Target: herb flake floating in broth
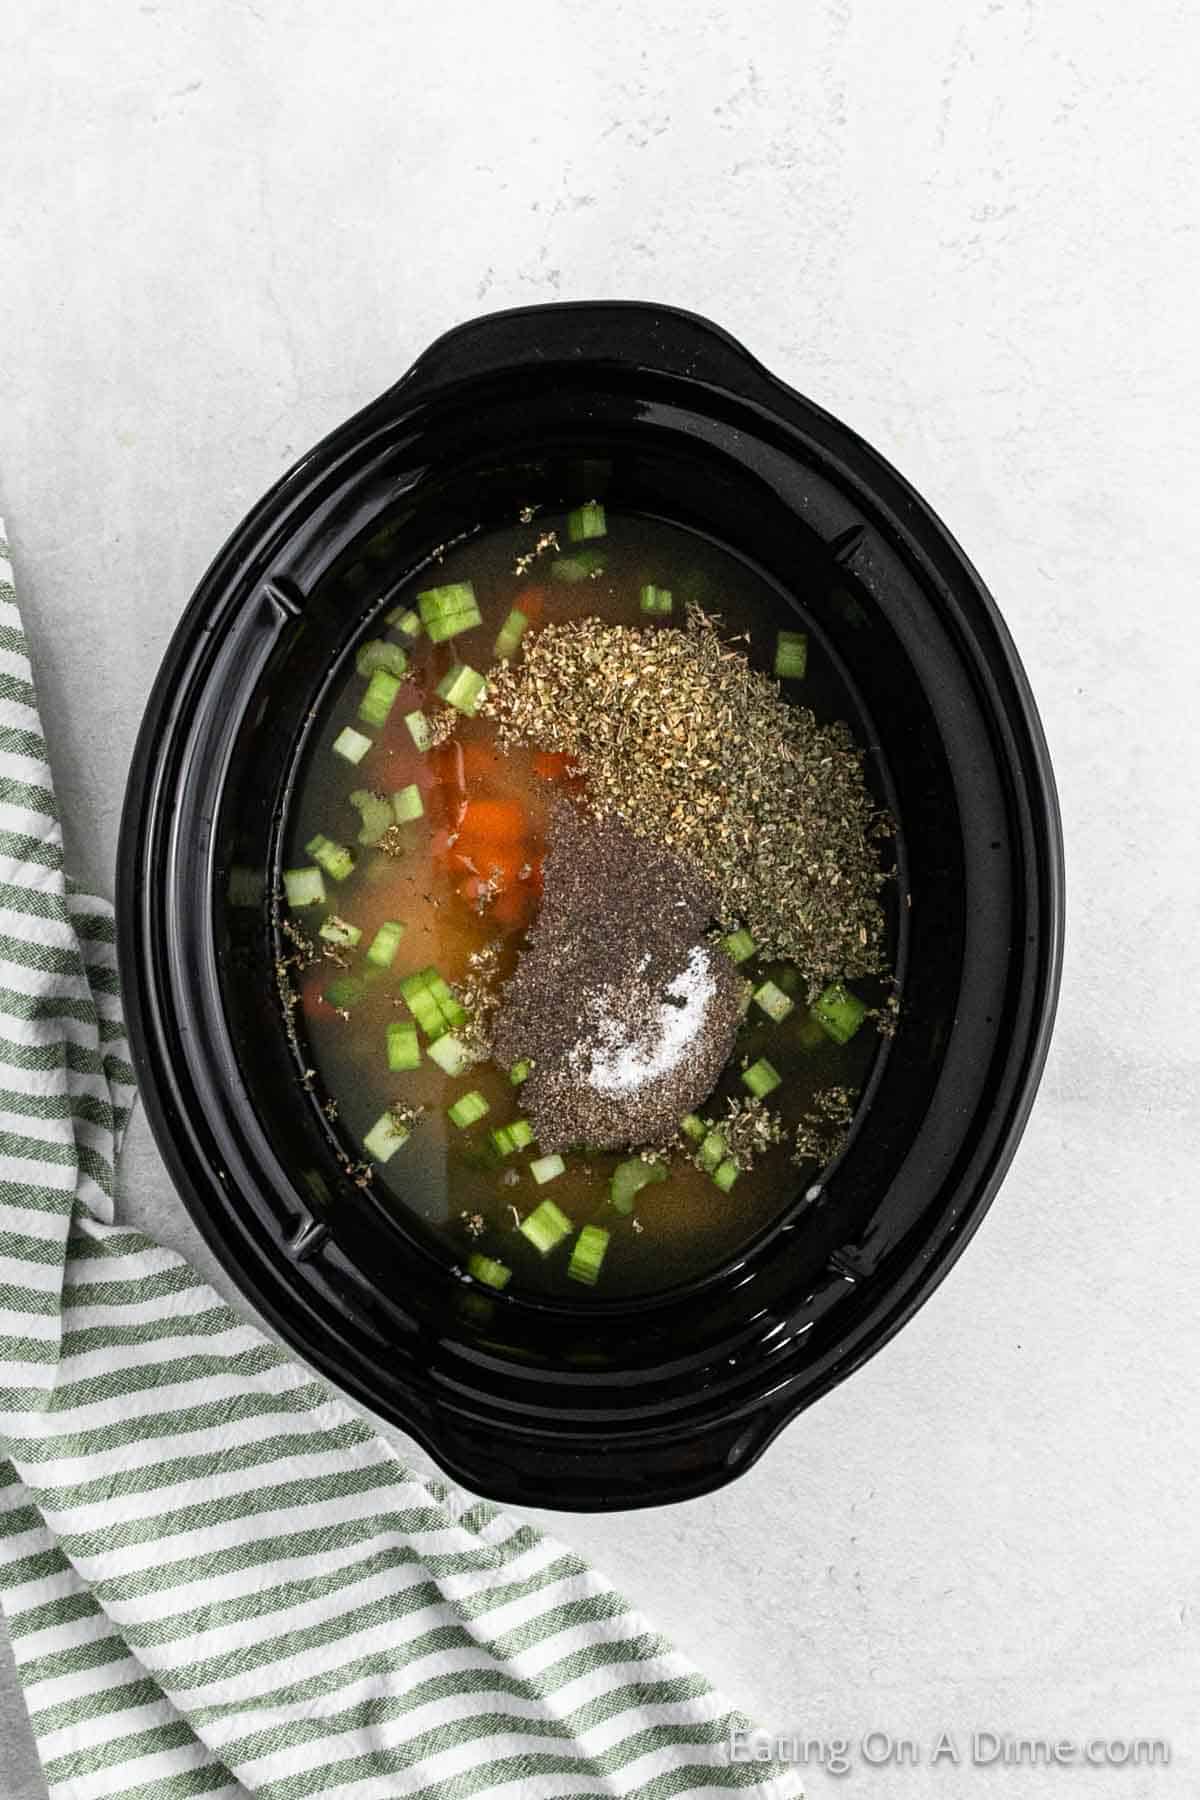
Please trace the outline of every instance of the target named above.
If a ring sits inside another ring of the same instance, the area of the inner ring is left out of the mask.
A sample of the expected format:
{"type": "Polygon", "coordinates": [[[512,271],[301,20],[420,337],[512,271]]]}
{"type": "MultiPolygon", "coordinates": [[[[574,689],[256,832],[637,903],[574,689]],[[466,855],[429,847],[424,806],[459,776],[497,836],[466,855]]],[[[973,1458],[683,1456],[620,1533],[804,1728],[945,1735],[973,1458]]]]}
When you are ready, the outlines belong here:
{"type": "Polygon", "coordinates": [[[501,743],[537,746],[572,756],[586,777],[588,803],[598,814],[617,814],[637,835],[668,847],[713,885],[722,922],[747,926],[761,954],[793,959],[814,996],[829,981],[878,974],[885,968],[885,928],[878,897],[882,880],[874,841],[889,828],[866,787],[861,753],[842,723],[819,724],[811,710],[782,700],[776,683],[753,669],[742,651],[720,639],[712,618],[690,605],[685,628],[637,629],[589,618],[547,625],[526,641],[523,661],[493,668],[481,713],[495,721],[501,743]]]}

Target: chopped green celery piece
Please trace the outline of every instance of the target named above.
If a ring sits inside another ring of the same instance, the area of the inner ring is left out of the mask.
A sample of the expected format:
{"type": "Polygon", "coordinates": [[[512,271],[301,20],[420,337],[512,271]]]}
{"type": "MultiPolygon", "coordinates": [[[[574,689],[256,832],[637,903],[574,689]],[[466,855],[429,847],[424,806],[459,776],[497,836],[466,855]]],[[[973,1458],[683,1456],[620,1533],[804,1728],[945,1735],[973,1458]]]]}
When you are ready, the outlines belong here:
{"type": "Polygon", "coordinates": [[[407,928],[404,923],[397,921],[385,921],[376,932],[366,953],[366,960],[375,966],[382,968],[391,968],[399,947],[407,928]]]}
{"type": "Polygon", "coordinates": [[[775,677],[782,679],[800,679],[806,675],[808,641],[807,634],[800,632],[780,631],[777,636],[774,666],[775,677]]]}
{"type": "Polygon", "coordinates": [[[496,1290],[501,1290],[506,1286],[511,1276],[511,1269],[502,1262],[477,1252],[469,1254],[466,1266],[468,1274],[475,1279],[496,1290]]]}
{"type": "Polygon", "coordinates": [[[362,822],[357,841],[367,847],[378,842],[394,821],[390,803],[384,796],[367,789],[356,789],[349,794],[349,802],[360,814],[362,822]]]}
{"type": "Polygon", "coordinates": [[[829,1037],[839,1044],[845,1044],[856,1034],[866,1015],[866,1005],[839,981],[827,986],[813,1004],[811,1011],[829,1037]]]}
{"type": "Polygon", "coordinates": [[[358,976],[344,976],[336,979],[323,991],[323,999],[336,1010],[341,1011],[349,1010],[362,999],[366,991],[366,983],[358,976]]]}
{"type": "Polygon", "coordinates": [[[795,1029],[795,1040],[798,1047],[806,1051],[818,1049],[828,1043],[829,1039],[823,1026],[811,1010],[807,1010],[798,1020],[795,1029]]]}
{"type": "Polygon", "coordinates": [[[454,995],[449,985],[434,966],[427,971],[427,987],[448,1028],[454,1029],[465,1023],[468,1016],[466,1010],[454,995]]]}
{"type": "Polygon", "coordinates": [[[324,919],[317,934],[322,940],[337,947],[354,948],[362,938],[362,930],[336,914],[330,914],[324,919]]]}
{"type": "Polygon", "coordinates": [[[483,1117],[490,1110],[489,1103],[478,1090],[472,1090],[462,1096],[447,1109],[448,1118],[461,1129],[466,1129],[483,1117]]]}
{"type": "Polygon", "coordinates": [[[297,909],[316,904],[323,904],[327,896],[321,869],[314,866],[286,870],[283,877],[286,899],[289,906],[297,909]]]}
{"type": "Polygon", "coordinates": [[[417,638],[423,629],[420,615],[414,610],[399,604],[386,615],[385,623],[393,630],[411,639],[417,638]]]}
{"type": "Polygon", "coordinates": [[[707,1134],[708,1128],[704,1121],[695,1113],[688,1113],[680,1122],[680,1131],[695,1143],[702,1141],[707,1134]]]}
{"type": "Polygon", "coordinates": [[[418,1024],[432,1041],[444,1035],[448,1027],[436,1000],[428,987],[429,978],[437,972],[432,967],[405,977],[400,984],[401,993],[418,1024]]]}
{"type": "Polygon", "coordinates": [[[574,543],[605,536],[607,531],[605,509],[599,502],[592,501],[570,511],[568,515],[568,532],[569,540],[574,543]]]}
{"type": "Polygon", "coordinates": [[[582,550],[572,555],[556,557],[550,564],[550,578],[555,581],[576,584],[604,571],[604,556],[603,551],[593,548],[582,550]]]}
{"type": "Polygon", "coordinates": [[[663,589],[651,584],[646,584],[640,588],[640,606],[643,613],[660,616],[670,615],[673,609],[673,596],[670,590],[663,589]]]}
{"type": "Polygon", "coordinates": [[[306,851],[330,878],[340,882],[348,878],[354,867],[354,856],[350,849],[335,842],[322,834],[316,834],[305,846],[306,851]]]}
{"type": "Polygon", "coordinates": [[[469,664],[455,663],[437,685],[436,692],[448,704],[466,716],[474,716],[480,700],[486,692],[486,679],[469,664]]]}
{"type": "Polygon", "coordinates": [[[763,982],[753,993],[753,1001],[775,1023],[781,1022],[794,1008],[794,1003],[790,997],[770,979],[763,982]]]}
{"type": "Polygon", "coordinates": [[[507,1128],[514,1149],[518,1150],[526,1148],[533,1144],[535,1135],[530,1122],[524,1118],[517,1118],[507,1128]]]}
{"type": "Polygon", "coordinates": [[[725,1138],[719,1131],[710,1130],[698,1147],[697,1158],[702,1168],[711,1173],[725,1159],[728,1148],[725,1138]]]}
{"type": "Polygon", "coordinates": [[[720,941],[721,946],[735,963],[739,964],[752,956],[757,948],[756,942],[750,933],[744,927],[724,936],[720,941]]]}
{"type": "Polygon", "coordinates": [[[380,1163],[386,1163],[394,1153],[406,1143],[411,1133],[411,1126],[396,1119],[391,1111],[382,1114],[363,1139],[364,1148],[372,1159],[380,1163]]]}
{"type": "Polygon", "coordinates": [[[458,1077],[471,1065],[472,1058],[467,1048],[460,1039],[448,1031],[444,1031],[428,1047],[427,1054],[443,1071],[447,1076],[458,1077]]]}
{"type": "Polygon", "coordinates": [[[423,711],[417,710],[404,715],[404,722],[418,751],[423,752],[428,750],[432,741],[429,722],[423,711]]]}
{"type": "Polygon", "coordinates": [[[533,1160],[528,1167],[536,1183],[541,1185],[559,1177],[565,1172],[566,1165],[561,1155],[552,1154],[533,1160]]]}
{"type": "Polygon", "coordinates": [[[520,1231],[541,1254],[545,1255],[572,1231],[572,1222],[552,1200],[546,1198],[526,1216],[519,1227],[520,1231]]]}
{"type": "Polygon", "coordinates": [[[528,616],[519,608],[513,608],[506,617],[496,638],[494,646],[494,654],[497,659],[507,660],[514,655],[529,624],[528,616]]]}
{"type": "Polygon", "coordinates": [[[391,808],[396,823],[406,823],[424,815],[424,807],[420,787],[414,783],[394,793],[391,799],[391,808]]]}
{"type": "Polygon", "coordinates": [[[356,670],[361,677],[368,678],[381,669],[394,677],[404,677],[408,668],[408,657],[401,645],[382,639],[374,639],[361,646],[356,656],[356,670]]]}
{"type": "Polygon", "coordinates": [[[572,1250],[567,1272],[569,1277],[590,1285],[596,1284],[606,1254],[610,1233],[603,1228],[593,1225],[588,1225],[582,1228],[572,1250]]]}
{"type": "Polygon", "coordinates": [[[610,1180],[610,1202],[617,1211],[626,1214],[632,1212],[636,1194],[645,1186],[664,1181],[668,1172],[665,1164],[645,1162],[640,1158],[631,1158],[618,1165],[610,1180]]]}
{"type": "Polygon", "coordinates": [[[509,1080],[515,1086],[521,1085],[528,1077],[532,1071],[533,1064],[524,1058],[514,1063],[509,1070],[509,1080]]]}
{"type": "Polygon", "coordinates": [[[386,723],[398,694],[403,684],[402,680],[380,667],[372,673],[358,710],[359,718],[369,724],[379,727],[386,723]]]}
{"type": "Polygon", "coordinates": [[[418,1068],[421,1063],[421,1053],[417,1035],[417,1027],[412,1021],[396,1020],[388,1024],[386,1033],[388,1069],[393,1072],[407,1071],[418,1068]]]}
{"type": "Polygon", "coordinates": [[[759,1098],[764,1098],[781,1085],[782,1079],[779,1073],[766,1058],[761,1058],[742,1073],[742,1081],[752,1094],[759,1098]]]}
{"type": "Polygon", "coordinates": [[[347,726],[335,738],[332,747],[334,753],[351,763],[357,765],[371,748],[373,739],[351,727],[347,726]]]}
{"type": "Polygon", "coordinates": [[[738,1164],[731,1158],[727,1158],[712,1172],[712,1178],[715,1184],[724,1192],[728,1192],[737,1180],[740,1172],[738,1164]]]}
{"type": "Polygon", "coordinates": [[[510,1127],[499,1127],[492,1130],[490,1134],[491,1142],[499,1154],[504,1158],[512,1153],[516,1147],[513,1142],[510,1127]]]}
{"type": "Polygon", "coordinates": [[[477,604],[472,583],[456,583],[428,590],[416,596],[420,617],[433,643],[440,643],[481,623],[482,617],[477,604]]]}

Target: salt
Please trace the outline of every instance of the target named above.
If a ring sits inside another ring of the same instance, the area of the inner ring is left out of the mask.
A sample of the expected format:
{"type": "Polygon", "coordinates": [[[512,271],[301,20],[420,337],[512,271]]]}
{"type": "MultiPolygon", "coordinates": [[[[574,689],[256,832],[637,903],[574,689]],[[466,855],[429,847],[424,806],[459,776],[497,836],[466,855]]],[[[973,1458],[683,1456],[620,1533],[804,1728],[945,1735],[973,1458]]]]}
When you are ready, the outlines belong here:
{"type": "Polygon", "coordinates": [[[693,947],[685,967],[666,987],[664,997],[650,1017],[638,1021],[642,1031],[636,1039],[631,1037],[629,1020],[604,1010],[594,1021],[594,1031],[602,1048],[592,1050],[584,1077],[591,1089],[601,1093],[633,1093],[677,1067],[702,1029],[716,986],[711,970],[711,951],[699,944],[693,947]]]}

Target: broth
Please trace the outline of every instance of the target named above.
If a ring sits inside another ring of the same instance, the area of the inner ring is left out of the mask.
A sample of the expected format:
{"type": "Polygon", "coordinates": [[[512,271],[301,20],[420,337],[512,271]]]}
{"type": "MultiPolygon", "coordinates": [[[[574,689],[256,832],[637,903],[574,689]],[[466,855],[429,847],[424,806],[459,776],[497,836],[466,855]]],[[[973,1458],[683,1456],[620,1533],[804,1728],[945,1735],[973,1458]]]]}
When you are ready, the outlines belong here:
{"type": "MultiPolygon", "coordinates": [[[[362,635],[403,645],[409,662],[385,722],[377,727],[359,717],[365,682],[352,660],[313,732],[285,825],[283,862],[289,871],[311,867],[316,836],[354,849],[354,870],[342,881],[323,876],[324,899],[283,914],[282,955],[303,938],[321,955],[295,972],[297,1049],[353,1170],[465,1270],[471,1256],[489,1258],[510,1270],[509,1293],[586,1303],[648,1294],[709,1274],[732,1260],[818,1177],[817,1159],[795,1166],[788,1142],[767,1149],[725,1189],[690,1158],[695,1147],[680,1136],[663,1179],[641,1187],[628,1214],[610,1201],[612,1174],[635,1154],[631,1149],[563,1152],[564,1171],[539,1186],[530,1170],[542,1159],[536,1144],[502,1155],[491,1135],[523,1115],[521,1088],[490,1059],[447,1075],[400,991],[405,978],[432,966],[459,994],[472,977],[471,956],[491,957],[499,984],[511,976],[536,910],[550,809],[556,796],[586,796],[586,782],[562,760],[532,747],[501,747],[491,719],[457,715],[452,737],[420,750],[405,719],[418,711],[435,724],[447,711],[434,690],[460,658],[486,673],[496,635],[514,606],[528,614],[531,635],[544,623],[588,620],[649,629],[682,625],[689,601],[719,616],[721,637],[739,642],[754,668],[770,673],[782,610],[779,592],[755,569],[693,532],[648,517],[609,513],[603,535],[582,545],[569,543],[566,516],[540,516],[456,545],[411,581],[388,616],[362,635]],[[397,621],[423,591],[467,583],[472,586],[482,622],[435,645],[426,629],[409,639],[397,621]],[[351,792],[404,793],[419,795],[420,814],[389,827],[381,848],[356,842],[366,815],[349,801],[351,792]],[[405,1143],[384,1162],[372,1161],[362,1146],[381,1115],[394,1107],[422,1109],[405,1143]],[[572,1235],[543,1254],[517,1226],[547,1198],[569,1219],[572,1235]],[[570,1275],[574,1233],[591,1224],[609,1235],[595,1285],[570,1275]],[[418,1067],[389,1070],[388,1029],[401,1023],[419,1048],[418,1067]],[[368,964],[365,953],[389,921],[405,927],[391,966],[368,964]],[[362,935],[354,945],[321,943],[317,929],[331,913],[362,935]],[[649,583],[671,590],[674,611],[663,617],[644,612],[640,594],[649,583]],[[447,1111],[467,1094],[480,1096],[487,1113],[460,1129],[447,1111]],[[356,765],[333,749],[347,727],[370,741],[356,765]],[[583,578],[555,580],[551,570],[569,559],[583,578]]],[[[793,1003],[778,1023],[751,1004],[737,1032],[734,1051],[701,1113],[717,1123],[729,1098],[747,1099],[743,1068],[765,1057],[782,1079],[765,1103],[792,1133],[829,1088],[861,1091],[880,1042],[870,1020],[841,1044],[815,1025],[794,966],[752,957],[738,967],[756,986],[770,979],[793,1003]]],[[[806,674],[782,687],[823,721],[856,719],[851,693],[810,628],[806,674]]],[[[890,984],[882,978],[855,982],[855,991],[872,1006],[884,1003],[890,984]]]]}

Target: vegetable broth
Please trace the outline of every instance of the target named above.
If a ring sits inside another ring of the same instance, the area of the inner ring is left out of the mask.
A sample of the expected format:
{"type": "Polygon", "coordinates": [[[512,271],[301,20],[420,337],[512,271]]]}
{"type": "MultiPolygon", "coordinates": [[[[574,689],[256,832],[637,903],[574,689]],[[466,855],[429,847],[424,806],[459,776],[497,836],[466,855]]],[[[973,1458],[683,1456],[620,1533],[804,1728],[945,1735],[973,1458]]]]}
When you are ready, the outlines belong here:
{"type": "MultiPolygon", "coordinates": [[[[788,1142],[768,1149],[725,1190],[692,1162],[683,1136],[671,1154],[667,1178],[641,1188],[628,1215],[610,1204],[611,1175],[635,1152],[572,1150],[560,1175],[539,1186],[531,1173],[538,1145],[500,1156],[490,1134],[523,1115],[520,1087],[489,1059],[450,1076],[432,1059],[422,1030],[419,1067],[388,1070],[388,1027],[414,1018],[399,989],[404,978],[432,966],[460,993],[472,976],[471,956],[490,953],[500,984],[512,973],[537,903],[551,797],[585,795],[587,786],[565,760],[528,747],[501,748],[489,719],[458,715],[452,737],[420,750],[405,719],[418,711],[434,722],[447,711],[434,689],[459,661],[487,673],[497,635],[514,606],[527,613],[531,633],[544,623],[588,619],[649,629],[682,625],[689,601],[719,616],[722,637],[737,640],[754,667],[770,673],[782,611],[778,592],[755,570],[696,534],[648,517],[608,514],[604,535],[585,544],[570,544],[565,516],[540,516],[450,548],[395,597],[393,620],[429,589],[470,582],[482,621],[436,645],[424,629],[414,640],[379,621],[362,635],[404,645],[410,662],[384,724],[360,717],[366,682],[352,662],[317,724],[286,823],[284,863],[291,870],[313,864],[308,847],[317,834],[354,849],[355,867],[346,880],[324,879],[325,901],[283,914],[324,954],[294,977],[298,1046],[313,1088],[355,1169],[400,1215],[424,1228],[456,1264],[482,1254],[512,1270],[507,1292],[588,1302],[648,1294],[705,1275],[734,1258],[817,1178],[818,1163],[793,1164],[788,1142]],[[592,1224],[610,1233],[599,1277],[591,1286],[568,1275],[574,1234],[543,1256],[517,1226],[547,1198],[579,1229],[592,1224]],[[412,788],[420,795],[421,814],[389,829],[384,848],[360,847],[352,790],[393,795],[412,788]],[[371,1162],[362,1145],[381,1114],[394,1107],[423,1109],[406,1142],[384,1163],[371,1162]],[[364,952],[389,920],[405,927],[391,967],[368,967],[364,952]],[[332,913],[362,933],[354,946],[320,944],[317,927],[332,913]],[[481,1095],[487,1114],[460,1130],[447,1110],[468,1093],[481,1095]],[[371,741],[355,765],[332,748],[347,727],[371,741]],[[641,596],[647,585],[672,594],[672,613],[644,611],[641,596]],[[574,582],[552,578],[552,569],[570,559],[582,574],[574,582]],[[351,1004],[339,1008],[344,980],[361,985],[351,1004]]],[[[747,1099],[742,1070],[765,1056],[782,1079],[765,1103],[793,1130],[823,1089],[862,1089],[880,1040],[869,1022],[842,1045],[813,1025],[795,968],[752,956],[740,969],[757,987],[768,978],[796,1001],[779,1023],[751,1004],[738,1032],[735,1051],[701,1113],[718,1122],[728,1098],[747,1099]]],[[[810,633],[806,672],[782,688],[823,720],[855,720],[855,707],[840,674],[810,633]]],[[[887,983],[865,981],[855,989],[872,1006],[886,998],[887,983]]]]}

